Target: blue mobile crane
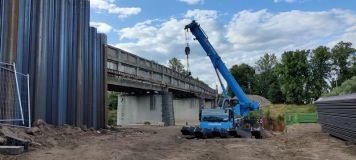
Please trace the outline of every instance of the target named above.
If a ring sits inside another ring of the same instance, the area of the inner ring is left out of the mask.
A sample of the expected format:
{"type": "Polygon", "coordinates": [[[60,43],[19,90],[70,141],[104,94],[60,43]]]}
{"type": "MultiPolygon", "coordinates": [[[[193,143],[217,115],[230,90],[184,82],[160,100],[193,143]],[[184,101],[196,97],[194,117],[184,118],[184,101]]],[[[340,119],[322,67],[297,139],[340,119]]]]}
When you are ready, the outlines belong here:
{"type": "MultiPolygon", "coordinates": [[[[206,34],[197,22],[193,20],[191,23],[185,26],[186,33],[190,30],[207,54],[211,61],[218,77],[225,98],[222,104],[218,108],[210,109],[200,108],[199,115],[199,120],[200,122],[199,127],[193,127],[185,126],[181,129],[182,135],[192,135],[198,138],[222,137],[222,138],[230,136],[241,137],[251,137],[262,138],[261,133],[261,126],[254,120],[249,119],[249,112],[252,110],[259,110],[259,103],[257,102],[251,101],[241,88],[222,60],[221,58],[210,43],[206,34]],[[231,103],[223,84],[219,75],[218,72],[220,73],[227,83],[238,100],[238,103],[231,103]]],[[[188,42],[185,51],[188,57],[190,50],[188,42]]]]}

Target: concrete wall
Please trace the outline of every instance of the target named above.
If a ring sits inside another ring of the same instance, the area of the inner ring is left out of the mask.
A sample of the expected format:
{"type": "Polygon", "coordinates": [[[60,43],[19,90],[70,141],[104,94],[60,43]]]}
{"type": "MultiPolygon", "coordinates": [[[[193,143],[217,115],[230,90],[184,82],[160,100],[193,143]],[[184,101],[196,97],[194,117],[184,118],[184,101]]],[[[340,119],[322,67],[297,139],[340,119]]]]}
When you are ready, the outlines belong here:
{"type": "Polygon", "coordinates": [[[160,95],[144,95],[142,96],[119,96],[118,100],[117,119],[117,124],[120,125],[138,124],[142,124],[145,122],[149,122],[152,124],[161,124],[162,122],[162,96],[160,95]]]}
{"type": "Polygon", "coordinates": [[[190,125],[195,125],[199,124],[199,99],[197,98],[186,98],[184,99],[174,99],[173,102],[174,111],[175,115],[175,119],[176,125],[185,125],[186,123],[186,122],[190,125]]]}
{"type": "MultiPolygon", "coordinates": [[[[148,95],[134,96],[126,95],[124,96],[119,96],[118,100],[117,119],[117,124],[121,125],[144,124],[144,122],[149,122],[154,125],[163,124],[162,119],[162,95],[148,95]]],[[[199,125],[199,104],[200,98],[181,98],[179,99],[173,99],[174,119],[176,125],[184,125],[187,123],[190,125],[199,125]]],[[[205,104],[207,108],[210,108],[212,104],[209,100],[205,104]]]]}
{"type": "Polygon", "coordinates": [[[213,103],[215,102],[211,101],[205,101],[205,107],[208,108],[212,108],[213,107],[213,103]]]}

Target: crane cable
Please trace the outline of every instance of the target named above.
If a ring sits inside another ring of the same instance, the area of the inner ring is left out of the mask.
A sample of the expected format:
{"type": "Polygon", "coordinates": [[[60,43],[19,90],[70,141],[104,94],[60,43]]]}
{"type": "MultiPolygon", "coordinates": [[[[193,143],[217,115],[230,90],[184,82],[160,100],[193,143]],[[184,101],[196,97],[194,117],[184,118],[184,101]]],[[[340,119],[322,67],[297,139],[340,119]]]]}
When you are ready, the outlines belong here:
{"type": "Polygon", "coordinates": [[[189,32],[188,34],[189,30],[187,29],[186,28],[185,37],[186,43],[185,52],[187,59],[187,69],[188,75],[186,76],[190,76],[191,74],[189,64],[189,56],[190,52],[189,41],[190,37],[189,36],[189,32]]]}

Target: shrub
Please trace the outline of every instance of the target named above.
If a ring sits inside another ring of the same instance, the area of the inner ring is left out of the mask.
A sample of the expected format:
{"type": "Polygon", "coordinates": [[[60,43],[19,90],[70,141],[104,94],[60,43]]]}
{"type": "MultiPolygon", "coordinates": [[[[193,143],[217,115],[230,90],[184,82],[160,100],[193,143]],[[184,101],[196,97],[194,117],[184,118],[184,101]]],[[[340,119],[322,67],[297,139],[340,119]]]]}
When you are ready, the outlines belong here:
{"type": "Polygon", "coordinates": [[[351,79],[347,80],[341,84],[341,86],[336,87],[329,93],[324,94],[324,96],[336,96],[343,95],[347,94],[356,93],[356,76],[352,77],[351,79]]]}

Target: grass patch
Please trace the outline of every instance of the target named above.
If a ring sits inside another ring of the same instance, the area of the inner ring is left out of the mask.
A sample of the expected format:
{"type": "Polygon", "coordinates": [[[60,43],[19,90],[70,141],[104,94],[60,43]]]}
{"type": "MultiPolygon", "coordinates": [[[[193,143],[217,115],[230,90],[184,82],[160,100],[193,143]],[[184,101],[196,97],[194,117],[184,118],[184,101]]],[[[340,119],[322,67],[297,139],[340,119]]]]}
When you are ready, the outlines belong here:
{"type": "Polygon", "coordinates": [[[304,105],[284,104],[273,104],[263,108],[263,111],[254,111],[250,113],[250,117],[254,118],[255,117],[259,117],[263,116],[264,117],[263,124],[264,128],[269,129],[275,131],[282,131],[285,129],[286,125],[284,120],[286,113],[315,113],[316,111],[316,107],[312,104],[304,105]]]}
{"type": "Polygon", "coordinates": [[[293,113],[314,113],[316,112],[316,108],[315,105],[311,104],[303,105],[283,104],[272,104],[274,105],[270,105],[264,108],[263,113],[264,116],[273,118],[274,119],[275,119],[281,116],[283,117],[286,115],[284,114],[290,112],[293,113]]]}
{"type": "Polygon", "coordinates": [[[250,117],[258,117],[262,116],[264,117],[276,119],[279,117],[284,117],[286,112],[287,114],[288,112],[293,113],[314,113],[316,112],[316,108],[315,105],[311,104],[303,105],[285,104],[274,104],[264,107],[262,112],[258,111],[251,111],[250,113],[250,117]]]}
{"type": "Polygon", "coordinates": [[[117,110],[111,109],[113,110],[109,110],[108,117],[109,118],[108,123],[109,125],[116,126],[117,124],[117,110]]]}

